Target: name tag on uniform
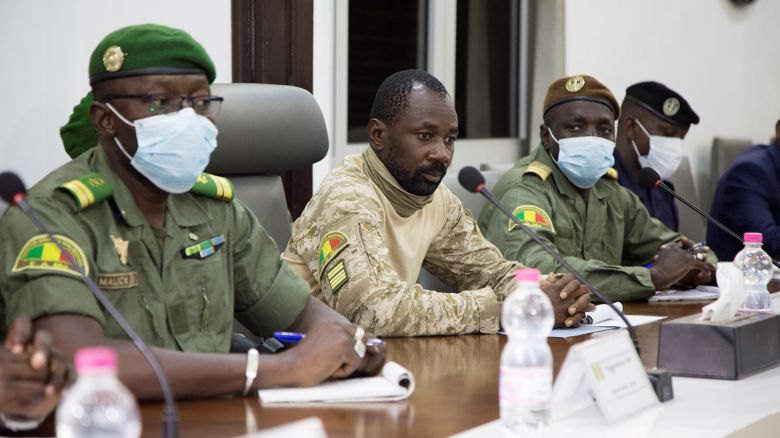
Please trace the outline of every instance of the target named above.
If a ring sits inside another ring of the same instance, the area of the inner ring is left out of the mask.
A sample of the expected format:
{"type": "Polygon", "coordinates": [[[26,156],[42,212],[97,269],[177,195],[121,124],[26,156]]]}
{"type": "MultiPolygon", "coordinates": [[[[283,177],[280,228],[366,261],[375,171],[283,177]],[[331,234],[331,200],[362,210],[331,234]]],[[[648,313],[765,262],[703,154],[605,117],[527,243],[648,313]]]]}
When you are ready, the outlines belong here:
{"type": "Polygon", "coordinates": [[[97,274],[97,283],[100,288],[105,290],[118,289],[126,289],[135,287],[138,285],[136,272],[130,272],[126,273],[117,273],[97,274]]]}
{"type": "Polygon", "coordinates": [[[181,251],[184,258],[204,259],[216,253],[216,252],[225,242],[224,236],[220,234],[220,235],[202,242],[186,247],[181,251]]]}

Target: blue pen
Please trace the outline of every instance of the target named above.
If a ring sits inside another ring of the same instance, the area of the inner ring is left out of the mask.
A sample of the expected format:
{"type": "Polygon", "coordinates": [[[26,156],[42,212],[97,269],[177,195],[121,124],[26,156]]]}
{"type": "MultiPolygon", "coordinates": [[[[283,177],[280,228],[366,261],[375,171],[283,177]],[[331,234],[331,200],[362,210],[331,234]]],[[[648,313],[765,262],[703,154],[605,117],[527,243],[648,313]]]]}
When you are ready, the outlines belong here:
{"type": "MultiPolygon", "coordinates": [[[[305,338],[305,334],[296,332],[282,332],[274,332],[273,337],[285,344],[296,344],[305,338]]],[[[384,346],[383,340],[376,338],[371,338],[366,342],[366,346],[384,346]]]]}

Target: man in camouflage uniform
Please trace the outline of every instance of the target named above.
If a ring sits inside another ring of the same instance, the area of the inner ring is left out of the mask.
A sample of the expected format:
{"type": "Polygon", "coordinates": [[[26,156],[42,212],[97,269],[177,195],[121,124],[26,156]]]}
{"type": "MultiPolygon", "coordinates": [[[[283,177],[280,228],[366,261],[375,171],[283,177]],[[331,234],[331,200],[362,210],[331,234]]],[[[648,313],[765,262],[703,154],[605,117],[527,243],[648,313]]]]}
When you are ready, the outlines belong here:
{"type": "MultiPolygon", "coordinates": [[[[376,95],[368,128],[370,146],[359,156],[350,156],[330,173],[293,227],[293,235],[282,257],[307,281],[315,294],[349,319],[381,335],[406,336],[469,333],[495,333],[498,328],[498,302],[512,290],[515,271],[522,265],[504,259],[496,248],[483,238],[474,220],[454,194],[440,183],[452,158],[458,127],[457,117],[451,99],[441,83],[427,72],[408,70],[390,76],[383,82],[376,95]],[[416,282],[422,265],[445,282],[458,287],[459,293],[446,293],[426,290],[416,282]]],[[[578,325],[584,311],[590,307],[588,291],[569,276],[542,284],[555,306],[557,326],[578,325]]]]}
{"type": "MultiPolygon", "coordinates": [[[[666,289],[679,282],[689,285],[709,283],[714,266],[704,263],[707,254],[690,250],[690,242],[651,217],[637,196],[617,183],[617,173],[612,167],[614,146],[614,123],[619,114],[619,107],[612,93],[597,80],[589,76],[576,76],[559,79],[551,84],[544,102],[544,124],[540,129],[542,144],[529,156],[522,159],[500,179],[492,193],[512,209],[515,216],[558,250],[565,259],[597,288],[614,300],[629,301],[649,298],[657,289],[666,289]]],[[[487,238],[498,246],[506,257],[545,271],[562,269],[554,258],[492,206],[488,205],[482,210],[479,223],[487,238]]]]}
{"type": "Polygon", "coordinates": [[[62,133],[67,151],[76,159],[54,171],[29,191],[28,200],[52,229],[65,254],[46,236],[41,234],[19,208],[11,207],[0,221],[0,283],[7,321],[21,314],[33,319],[36,327],[50,331],[56,344],[69,358],[80,347],[106,344],[118,349],[121,379],[142,399],[160,399],[160,390],[150,369],[119,327],[80,280],[75,263],[98,284],[145,341],[151,345],[170,377],[176,397],[191,398],[250,392],[261,387],[312,385],[330,377],[345,377],[358,370],[376,374],[384,360],[384,347],[371,347],[362,359],[359,330],[334,311],[312,297],[307,286],[279,257],[278,249],[250,210],[236,198],[229,180],[202,173],[217,140],[213,121],[222,99],[211,95],[209,85],[216,75],[213,64],[203,48],[183,31],[151,24],[122,28],[108,35],[93,52],[89,66],[92,93],[80,104],[62,133]],[[307,331],[305,340],[286,352],[256,361],[256,349],[248,355],[228,353],[234,316],[257,335],[268,336],[275,330],[307,331]]]}

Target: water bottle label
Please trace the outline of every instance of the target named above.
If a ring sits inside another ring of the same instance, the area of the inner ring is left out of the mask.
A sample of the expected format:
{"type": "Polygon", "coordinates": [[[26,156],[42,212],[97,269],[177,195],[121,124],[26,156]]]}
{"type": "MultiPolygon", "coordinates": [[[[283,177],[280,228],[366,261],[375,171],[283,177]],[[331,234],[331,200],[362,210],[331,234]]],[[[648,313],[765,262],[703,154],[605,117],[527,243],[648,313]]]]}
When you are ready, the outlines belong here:
{"type": "Polygon", "coordinates": [[[548,367],[509,368],[501,366],[500,374],[499,401],[527,407],[538,407],[549,403],[552,395],[552,370],[548,367]]]}

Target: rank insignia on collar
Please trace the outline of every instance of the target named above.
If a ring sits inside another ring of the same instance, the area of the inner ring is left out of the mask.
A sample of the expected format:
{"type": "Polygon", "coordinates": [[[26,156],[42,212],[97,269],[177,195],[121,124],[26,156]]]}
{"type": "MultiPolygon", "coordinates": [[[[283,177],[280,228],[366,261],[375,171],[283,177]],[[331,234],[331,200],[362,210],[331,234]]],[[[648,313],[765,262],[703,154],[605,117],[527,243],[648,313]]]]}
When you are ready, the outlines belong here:
{"type": "Polygon", "coordinates": [[[204,259],[216,253],[216,252],[225,242],[224,236],[220,234],[218,236],[185,248],[181,250],[182,254],[184,258],[189,258],[204,259]]]}

